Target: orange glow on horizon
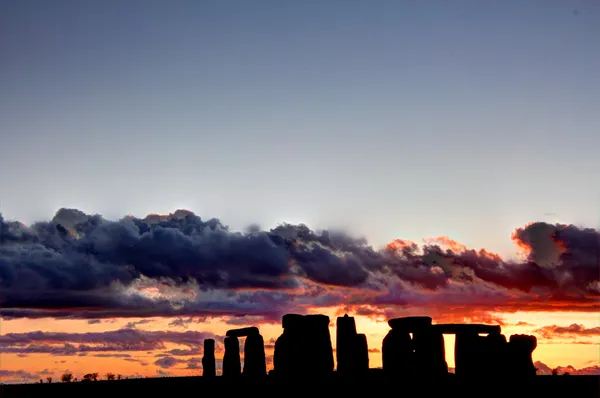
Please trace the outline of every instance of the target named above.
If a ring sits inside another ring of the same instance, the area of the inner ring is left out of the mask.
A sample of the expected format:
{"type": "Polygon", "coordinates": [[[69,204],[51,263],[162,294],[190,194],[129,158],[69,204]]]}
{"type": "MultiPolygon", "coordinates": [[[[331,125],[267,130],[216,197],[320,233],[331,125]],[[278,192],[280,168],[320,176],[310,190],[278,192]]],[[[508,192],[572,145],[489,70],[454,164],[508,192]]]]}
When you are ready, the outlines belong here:
{"type": "MultiPolygon", "coordinates": [[[[545,326],[579,324],[588,329],[597,327],[597,315],[593,313],[548,312],[490,313],[488,318],[471,317],[465,312],[461,313],[447,312],[442,316],[431,313],[426,310],[411,309],[411,312],[399,313],[393,316],[408,316],[418,314],[432,316],[434,323],[474,323],[501,324],[502,332],[508,337],[512,334],[533,334],[538,336],[538,348],[533,352],[534,361],[541,361],[551,368],[571,365],[577,368],[600,365],[597,354],[600,335],[585,336],[574,339],[566,335],[560,339],[549,340],[536,330],[545,326]]],[[[56,381],[67,369],[80,379],[84,373],[97,372],[103,377],[108,372],[127,376],[154,377],[164,375],[182,376],[201,375],[201,369],[187,369],[187,361],[193,358],[199,359],[202,355],[174,356],[176,365],[164,369],[155,363],[172,349],[188,349],[186,345],[166,343],[164,348],[150,351],[130,351],[99,353],[90,352],[85,356],[57,356],[49,354],[31,354],[26,357],[6,353],[2,354],[2,370],[26,370],[30,372],[40,372],[46,369],[56,381]]],[[[138,325],[139,330],[150,331],[168,330],[181,332],[190,331],[211,332],[223,337],[228,329],[253,325],[259,327],[265,341],[265,349],[268,360],[268,369],[272,369],[273,342],[283,332],[280,324],[252,323],[256,321],[249,317],[246,325],[241,318],[236,324],[226,323],[227,318],[213,318],[200,322],[194,322],[183,328],[168,326],[174,318],[149,318],[151,322],[138,325]]],[[[89,324],[84,320],[27,319],[3,321],[2,335],[10,333],[24,333],[34,330],[73,333],[98,332],[119,330],[128,324],[145,318],[107,320],[94,324],[89,324]]],[[[355,318],[358,332],[366,334],[369,346],[370,368],[381,367],[381,343],[389,329],[386,315],[374,316],[347,313],[355,318]]],[[[330,316],[330,331],[334,348],[336,317],[344,314],[350,308],[332,307],[309,309],[309,313],[320,313],[330,316]]],[[[454,336],[445,334],[446,359],[450,368],[454,367],[454,336]]],[[[217,337],[217,360],[222,358],[222,339],[217,337]]]]}

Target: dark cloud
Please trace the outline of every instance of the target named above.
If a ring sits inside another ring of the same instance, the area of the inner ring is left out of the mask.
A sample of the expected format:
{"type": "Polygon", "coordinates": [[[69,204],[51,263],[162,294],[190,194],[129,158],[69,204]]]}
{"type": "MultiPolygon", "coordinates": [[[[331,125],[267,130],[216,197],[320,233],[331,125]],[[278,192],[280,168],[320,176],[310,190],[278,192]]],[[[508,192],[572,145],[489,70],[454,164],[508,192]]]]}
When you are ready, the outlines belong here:
{"type": "Polygon", "coordinates": [[[193,357],[195,358],[192,358],[187,361],[187,365],[186,369],[202,369],[202,367],[201,358],[193,357]]]}
{"type": "Polygon", "coordinates": [[[181,363],[185,363],[186,361],[169,356],[165,356],[160,358],[154,362],[155,365],[160,367],[161,368],[166,369],[171,368],[181,363]]]}
{"type": "Polygon", "coordinates": [[[129,358],[132,356],[128,354],[116,353],[112,353],[108,354],[104,353],[105,354],[96,354],[92,356],[96,357],[113,358],[129,358]]]}
{"type": "Polygon", "coordinates": [[[125,328],[132,329],[138,328],[137,327],[138,325],[147,324],[151,322],[153,322],[149,319],[143,319],[143,320],[128,322],[125,326],[125,328]]]}
{"type": "Polygon", "coordinates": [[[225,318],[224,321],[227,324],[238,326],[251,326],[259,324],[275,323],[276,324],[280,323],[280,319],[272,319],[262,316],[232,316],[234,317],[225,318]]]}
{"type": "Polygon", "coordinates": [[[170,322],[169,325],[171,327],[188,328],[188,326],[192,323],[199,323],[205,321],[205,317],[201,317],[193,318],[195,317],[182,318],[180,317],[170,322]]]}
{"type": "Polygon", "coordinates": [[[99,353],[94,356],[129,357],[123,352],[134,351],[152,351],[165,348],[165,343],[170,343],[188,346],[187,350],[175,349],[169,351],[171,355],[197,355],[205,338],[215,338],[214,334],[210,333],[191,331],[182,332],[168,331],[143,331],[132,329],[121,329],[116,331],[82,333],[44,332],[39,331],[24,333],[10,333],[0,336],[0,352],[20,354],[46,353],[59,356],[79,355],[86,353],[99,353]]]}
{"type": "Polygon", "coordinates": [[[97,319],[91,319],[86,322],[89,324],[97,324],[101,323],[101,320],[97,319]]]}
{"type": "Polygon", "coordinates": [[[542,336],[542,337],[550,339],[555,337],[566,336],[600,336],[600,327],[587,328],[583,325],[579,324],[572,324],[568,326],[563,326],[551,325],[542,327],[535,330],[534,332],[542,336]]]}
{"type": "Polygon", "coordinates": [[[425,240],[423,245],[397,239],[382,249],[375,249],[364,240],[338,231],[314,231],[303,225],[284,224],[267,231],[253,227],[242,233],[231,231],[217,219],[204,220],[189,211],[180,210],[168,215],[150,215],[142,219],[131,217],[111,221],[73,209],[60,209],[52,220],[27,226],[0,218],[0,313],[4,318],[41,317],[83,318],[94,324],[99,318],[168,316],[177,318],[170,326],[184,328],[192,317],[227,317],[232,324],[245,324],[244,315],[264,322],[277,321],[288,311],[304,312],[309,307],[360,303],[371,308],[445,305],[457,309],[469,307],[493,310],[574,310],[595,312],[600,309],[600,234],[596,230],[567,225],[532,223],[515,231],[512,238],[526,252],[527,260],[522,262],[506,261],[489,251],[469,249],[446,237],[425,240]]]}
{"type": "Polygon", "coordinates": [[[41,379],[52,375],[47,369],[39,372],[31,372],[23,370],[16,370],[0,369],[0,379],[4,383],[30,383],[37,382],[41,379]]]}
{"type": "Polygon", "coordinates": [[[194,348],[186,349],[174,349],[167,351],[168,354],[174,356],[186,356],[197,355],[201,353],[201,349],[198,347],[194,348]]]}

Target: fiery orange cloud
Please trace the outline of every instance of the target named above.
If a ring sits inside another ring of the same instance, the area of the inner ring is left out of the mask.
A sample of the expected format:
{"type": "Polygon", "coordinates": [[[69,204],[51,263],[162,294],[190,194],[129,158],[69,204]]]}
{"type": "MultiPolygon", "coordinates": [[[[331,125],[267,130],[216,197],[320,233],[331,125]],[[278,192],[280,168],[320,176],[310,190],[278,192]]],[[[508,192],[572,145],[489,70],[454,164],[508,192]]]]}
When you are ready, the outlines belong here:
{"type": "Polygon", "coordinates": [[[386,244],[386,248],[390,250],[401,250],[414,248],[418,247],[416,243],[409,240],[397,239],[394,240],[386,244]]]}
{"type": "Polygon", "coordinates": [[[423,241],[427,244],[435,244],[437,243],[448,248],[450,250],[457,253],[464,252],[469,249],[464,245],[446,236],[439,236],[432,238],[424,238],[423,241]]]}

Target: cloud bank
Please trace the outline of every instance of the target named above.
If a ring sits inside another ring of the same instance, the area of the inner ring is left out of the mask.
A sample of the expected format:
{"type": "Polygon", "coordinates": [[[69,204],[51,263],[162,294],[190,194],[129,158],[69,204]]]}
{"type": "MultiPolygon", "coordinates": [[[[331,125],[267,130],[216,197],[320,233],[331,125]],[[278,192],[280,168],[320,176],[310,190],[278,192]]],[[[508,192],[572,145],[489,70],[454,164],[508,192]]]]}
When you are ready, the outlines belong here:
{"type": "Polygon", "coordinates": [[[285,312],[302,312],[315,307],[346,306],[364,314],[415,308],[444,308],[448,311],[600,311],[600,233],[594,229],[538,222],[516,229],[511,237],[526,255],[522,262],[507,261],[490,251],[470,249],[446,237],[424,239],[421,245],[398,238],[379,250],[364,241],[339,231],[314,231],[304,225],[284,224],[269,230],[252,229],[246,232],[233,232],[216,218],[205,220],[184,209],[167,215],[152,214],[142,219],[130,216],[113,221],[64,207],[49,221],[35,223],[29,226],[0,218],[0,315],[6,318],[62,317],[96,319],[112,317],[177,316],[249,316],[278,321],[285,312]]]}
{"type": "Polygon", "coordinates": [[[25,333],[10,333],[0,336],[0,353],[23,354],[36,354],[41,353],[59,356],[85,356],[89,354],[96,354],[93,356],[117,356],[128,357],[118,353],[133,352],[146,352],[166,349],[166,343],[187,346],[187,349],[173,349],[166,351],[170,356],[183,356],[196,355],[200,353],[204,339],[217,337],[213,334],[208,332],[188,331],[183,332],[169,331],[144,331],[127,328],[112,331],[79,333],[34,331],[25,333]]]}

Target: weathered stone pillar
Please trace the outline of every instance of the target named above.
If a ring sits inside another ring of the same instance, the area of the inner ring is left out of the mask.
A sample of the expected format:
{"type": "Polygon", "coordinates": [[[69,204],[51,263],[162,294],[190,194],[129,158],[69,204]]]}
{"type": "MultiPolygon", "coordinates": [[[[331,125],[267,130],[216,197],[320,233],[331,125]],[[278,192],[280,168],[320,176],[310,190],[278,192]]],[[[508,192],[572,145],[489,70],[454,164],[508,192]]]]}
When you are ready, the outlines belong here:
{"type": "Polygon", "coordinates": [[[231,336],[224,339],[225,351],[223,361],[223,376],[235,376],[240,375],[241,371],[240,355],[239,346],[239,341],[237,337],[231,336]]]}
{"type": "Polygon", "coordinates": [[[256,377],[266,376],[266,362],[263,337],[259,334],[251,334],[246,337],[244,352],[244,363],[243,374],[256,377]]]}
{"type": "Polygon", "coordinates": [[[258,377],[266,375],[266,361],[264,349],[264,341],[257,327],[248,327],[229,330],[226,334],[228,338],[246,337],[244,348],[244,361],[243,374],[249,376],[258,377]]]}
{"type": "Polygon", "coordinates": [[[214,377],[216,374],[216,363],[214,351],[215,349],[215,340],[211,339],[204,339],[204,350],[202,360],[203,373],[203,377],[214,377]]]}
{"type": "Polygon", "coordinates": [[[385,336],[382,346],[382,352],[383,368],[386,373],[401,375],[408,375],[416,373],[415,362],[415,355],[413,343],[409,334],[431,327],[432,322],[432,318],[428,317],[405,317],[388,320],[388,324],[392,330],[385,336]]]}
{"type": "Polygon", "coordinates": [[[342,317],[337,317],[336,338],[336,347],[337,371],[339,374],[351,377],[362,372],[366,372],[369,368],[368,347],[365,334],[357,334],[355,321],[353,317],[349,317],[347,314],[342,317]]]}
{"type": "Polygon", "coordinates": [[[537,346],[537,338],[532,335],[511,335],[508,344],[508,359],[513,375],[520,377],[536,376],[536,372],[532,357],[532,353],[537,346]]]}
{"type": "Polygon", "coordinates": [[[313,315],[285,314],[282,320],[283,333],[277,340],[275,345],[274,364],[275,368],[273,374],[279,377],[286,378],[311,377],[326,377],[332,374],[334,366],[333,354],[329,329],[329,318],[324,315],[313,315]]]}
{"type": "Polygon", "coordinates": [[[342,317],[337,317],[336,334],[336,349],[337,371],[344,374],[350,373],[353,371],[355,359],[354,356],[354,346],[356,343],[356,327],[354,318],[347,315],[347,314],[342,317]]]}
{"type": "Polygon", "coordinates": [[[369,358],[368,343],[365,334],[357,334],[355,338],[355,350],[354,348],[356,365],[355,366],[354,371],[358,373],[367,372],[369,369],[369,358]]]}
{"type": "Polygon", "coordinates": [[[445,346],[442,332],[437,331],[430,327],[422,330],[416,330],[413,334],[413,342],[415,365],[417,372],[422,374],[434,376],[444,376],[448,374],[448,369],[445,357],[445,346]]]}

